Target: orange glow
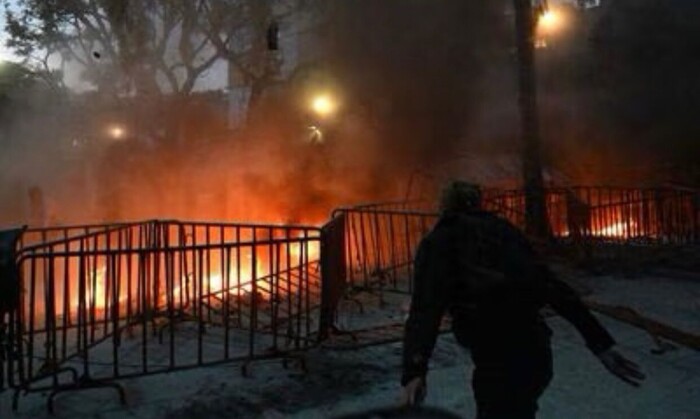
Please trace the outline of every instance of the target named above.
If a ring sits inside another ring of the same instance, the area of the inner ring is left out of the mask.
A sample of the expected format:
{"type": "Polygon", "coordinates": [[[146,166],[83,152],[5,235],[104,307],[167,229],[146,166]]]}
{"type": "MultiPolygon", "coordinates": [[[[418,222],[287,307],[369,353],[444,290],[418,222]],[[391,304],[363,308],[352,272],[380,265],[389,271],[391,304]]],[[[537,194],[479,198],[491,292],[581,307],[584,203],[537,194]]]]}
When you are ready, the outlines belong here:
{"type": "MultiPolygon", "coordinates": [[[[105,266],[101,266],[93,271],[86,279],[86,284],[85,288],[86,292],[86,307],[91,308],[94,302],[94,306],[98,311],[102,311],[112,304],[112,294],[107,292],[106,276],[107,270],[105,266]],[[104,304],[107,298],[107,306],[104,304]]],[[[126,299],[126,295],[119,295],[118,302],[121,305],[126,299]]],[[[77,308],[79,303],[77,298],[77,296],[73,302],[73,306],[77,308]]]]}
{"type": "MultiPolygon", "coordinates": [[[[628,239],[634,236],[638,226],[637,221],[631,220],[628,222],[621,220],[621,217],[617,217],[619,221],[615,221],[602,227],[590,229],[590,237],[607,238],[628,239]]],[[[571,236],[571,231],[565,227],[558,229],[554,229],[563,237],[567,237],[571,236]]]]}
{"type": "Polygon", "coordinates": [[[106,267],[103,266],[93,271],[91,275],[89,276],[86,288],[88,305],[94,300],[96,308],[101,310],[105,308],[105,289],[106,267]],[[94,283],[94,290],[92,287],[94,283]]]}
{"type": "Polygon", "coordinates": [[[551,29],[556,27],[560,22],[560,18],[558,14],[551,10],[548,10],[542,14],[540,18],[539,23],[543,28],[547,29],[551,29]]]}
{"type": "MultiPolygon", "coordinates": [[[[152,146],[158,140],[145,136],[124,125],[103,124],[101,133],[104,140],[89,147],[77,147],[85,164],[71,166],[56,182],[58,187],[44,190],[50,211],[48,225],[88,224],[130,220],[168,219],[287,224],[320,225],[327,221],[332,209],[353,202],[366,202],[390,200],[405,193],[405,178],[402,173],[389,175],[390,171],[403,171],[389,166],[379,155],[380,142],[361,126],[352,125],[352,141],[336,131],[333,136],[333,146],[322,150],[308,146],[304,139],[311,136],[315,142],[327,134],[321,124],[308,131],[302,126],[285,129],[284,136],[276,132],[287,126],[277,127],[272,123],[267,127],[271,132],[260,129],[253,133],[209,142],[183,136],[186,144],[177,154],[168,147],[152,146]],[[383,179],[381,188],[376,187],[377,175],[383,179]]],[[[329,115],[338,105],[333,96],[318,96],[315,101],[317,111],[329,115]]],[[[311,108],[315,98],[307,97],[304,108],[317,115],[311,108]]],[[[20,219],[16,224],[27,223],[20,219]]]]}
{"type": "Polygon", "coordinates": [[[328,95],[324,94],[315,97],[312,101],[311,106],[312,110],[318,115],[324,117],[329,116],[335,112],[337,105],[333,99],[328,95]]]}
{"type": "MultiPolygon", "coordinates": [[[[254,275],[252,269],[252,256],[249,254],[244,257],[249,260],[238,267],[232,262],[227,278],[220,271],[214,272],[204,279],[203,288],[203,297],[208,295],[221,297],[225,294],[252,294],[254,285],[262,299],[269,299],[271,281],[290,281],[293,276],[286,273],[290,269],[295,270],[305,265],[307,270],[312,268],[307,265],[318,260],[320,256],[320,249],[317,242],[309,242],[305,244],[299,243],[292,243],[288,245],[289,255],[289,263],[286,258],[286,248],[281,249],[280,271],[277,275],[273,273],[274,279],[270,275],[268,261],[262,251],[258,256],[254,275]],[[255,276],[256,280],[252,281],[255,276]]],[[[182,290],[180,286],[175,286],[173,290],[173,297],[176,302],[181,298],[182,290]]],[[[163,294],[160,300],[164,305],[167,301],[167,295],[163,294]]],[[[275,293],[283,295],[287,293],[284,289],[278,289],[275,293]]],[[[217,265],[218,261],[212,264],[217,265]]],[[[291,287],[296,288],[297,284],[291,287]]],[[[292,281],[296,283],[298,279],[292,281]]]]}
{"type": "Polygon", "coordinates": [[[633,220],[628,223],[620,221],[611,224],[602,228],[593,230],[592,232],[592,236],[597,237],[620,238],[630,238],[632,235],[632,230],[636,229],[637,224],[633,220]]]}
{"type": "MultiPolygon", "coordinates": [[[[136,260],[129,271],[125,260],[118,262],[112,271],[105,262],[99,261],[95,269],[90,268],[83,279],[84,295],[81,303],[81,292],[79,258],[70,260],[67,275],[69,282],[64,286],[62,279],[54,282],[54,305],[58,316],[68,315],[76,320],[81,308],[90,312],[95,311],[99,319],[110,315],[112,309],[117,308],[120,316],[126,314],[129,288],[131,292],[132,309],[140,304],[141,298],[138,289],[145,284],[147,305],[155,302],[148,293],[158,291],[157,309],[166,309],[170,302],[177,307],[190,305],[193,298],[221,300],[227,294],[240,296],[252,294],[255,286],[258,299],[269,300],[272,294],[280,296],[298,292],[300,277],[304,277],[305,285],[318,286],[317,263],[320,256],[320,249],[318,241],[300,241],[270,246],[259,245],[253,273],[253,255],[250,249],[230,252],[226,263],[228,274],[222,274],[222,253],[216,249],[211,250],[204,263],[211,268],[211,272],[200,272],[199,267],[190,265],[186,274],[175,272],[174,277],[158,276],[158,281],[148,272],[144,278],[135,270],[138,265],[136,260]],[[69,292],[69,307],[63,308],[64,295],[69,292]],[[172,300],[169,301],[167,287],[172,286],[172,300]]],[[[41,270],[36,273],[39,277],[33,291],[37,297],[46,293],[48,277],[44,277],[41,270]]],[[[36,298],[34,309],[39,323],[45,312],[45,299],[36,298]]],[[[65,277],[62,268],[54,273],[54,279],[65,277]]],[[[186,261],[187,255],[181,254],[182,260],[186,261]]]]}
{"type": "Polygon", "coordinates": [[[560,10],[554,9],[548,9],[539,15],[537,22],[537,29],[538,35],[551,35],[563,31],[567,24],[567,20],[564,14],[560,10]]]}

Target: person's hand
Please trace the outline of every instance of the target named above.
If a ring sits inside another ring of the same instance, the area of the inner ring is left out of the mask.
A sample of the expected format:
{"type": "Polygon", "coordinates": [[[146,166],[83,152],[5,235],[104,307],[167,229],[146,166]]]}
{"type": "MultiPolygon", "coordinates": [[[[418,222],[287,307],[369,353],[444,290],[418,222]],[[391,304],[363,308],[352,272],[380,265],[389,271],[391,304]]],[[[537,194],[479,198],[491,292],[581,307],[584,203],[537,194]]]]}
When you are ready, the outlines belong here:
{"type": "Polygon", "coordinates": [[[640,386],[642,380],[646,378],[637,364],[627,359],[614,349],[611,348],[597,355],[598,357],[608,371],[629,384],[636,387],[640,386]]]}
{"type": "Polygon", "coordinates": [[[415,406],[420,405],[425,397],[427,389],[426,388],[426,383],[424,377],[416,377],[407,383],[403,388],[401,399],[401,406],[415,406]]]}

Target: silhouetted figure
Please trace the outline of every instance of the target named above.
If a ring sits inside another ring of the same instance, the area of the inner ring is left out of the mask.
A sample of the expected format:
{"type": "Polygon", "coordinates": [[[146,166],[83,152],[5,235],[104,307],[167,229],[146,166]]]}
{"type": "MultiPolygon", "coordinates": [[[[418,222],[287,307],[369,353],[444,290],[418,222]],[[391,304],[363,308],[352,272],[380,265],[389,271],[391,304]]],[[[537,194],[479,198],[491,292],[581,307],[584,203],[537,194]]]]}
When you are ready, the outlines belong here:
{"type": "Polygon", "coordinates": [[[29,205],[29,225],[32,227],[47,227],[47,211],[42,188],[35,186],[31,186],[28,191],[29,205]]]}
{"type": "Polygon", "coordinates": [[[584,305],[574,290],[554,276],[518,229],[502,218],[480,209],[481,194],[477,186],[455,181],[443,193],[440,218],[434,228],[420,243],[415,259],[414,290],[404,338],[402,383],[404,402],[408,404],[420,403],[425,393],[428,362],[434,347],[443,315],[447,312],[451,315],[453,332],[458,342],[469,349],[475,366],[472,381],[479,419],[507,418],[514,419],[535,417],[538,399],[552,379],[551,332],[540,314],[540,309],[547,304],[574,325],[583,336],[589,349],[599,357],[609,371],[634,386],[644,377],[638,366],[624,358],[613,349],[615,341],[584,305]]]}
{"type": "Polygon", "coordinates": [[[591,228],[591,210],[589,205],[582,200],[571,190],[567,190],[565,195],[566,199],[567,217],[567,225],[570,236],[574,241],[579,242],[583,239],[590,236],[591,228]]]}

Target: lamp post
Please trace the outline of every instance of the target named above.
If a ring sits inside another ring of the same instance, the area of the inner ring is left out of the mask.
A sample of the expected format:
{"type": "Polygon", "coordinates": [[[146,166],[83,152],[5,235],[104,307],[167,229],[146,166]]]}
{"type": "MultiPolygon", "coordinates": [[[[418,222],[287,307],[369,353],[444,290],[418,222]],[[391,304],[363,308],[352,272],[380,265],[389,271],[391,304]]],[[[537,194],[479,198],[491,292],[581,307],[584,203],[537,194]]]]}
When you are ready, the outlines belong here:
{"type": "Polygon", "coordinates": [[[514,0],[519,90],[518,100],[521,129],[522,165],[525,199],[525,227],[528,234],[538,238],[547,238],[550,234],[542,169],[541,144],[537,98],[534,54],[536,30],[536,17],[530,0],[514,0]]]}
{"type": "Polygon", "coordinates": [[[338,107],[338,103],[334,97],[327,93],[321,93],[312,97],[309,104],[309,109],[313,116],[313,124],[308,127],[309,131],[309,141],[314,144],[321,144],[325,141],[326,129],[328,127],[328,123],[336,114],[338,107]]]}

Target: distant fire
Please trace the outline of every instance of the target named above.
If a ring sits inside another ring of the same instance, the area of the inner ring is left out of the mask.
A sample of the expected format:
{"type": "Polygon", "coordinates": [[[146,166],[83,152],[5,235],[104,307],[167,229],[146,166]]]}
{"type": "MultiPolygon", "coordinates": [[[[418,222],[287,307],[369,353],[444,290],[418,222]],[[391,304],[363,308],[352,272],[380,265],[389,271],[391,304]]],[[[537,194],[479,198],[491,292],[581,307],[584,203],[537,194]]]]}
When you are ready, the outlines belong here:
{"type": "Polygon", "coordinates": [[[634,221],[628,222],[619,221],[599,229],[592,229],[591,235],[595,237],[612,238],[629,238],[633,235],[633,231],[636,229],[637,225],[634,221]]]}
{"type": "Polygon", "coordinates": [[[607,215],[609,219],[604,220],[600,220],[601,217],[594,219],[587,220],[586,224],[572,225],[567,226],[559,224],[559,227],[554,228],[554,234],[563,237],[572,237],[576,236],[581,237],[589,237],[615,239],[628,239],[640,235],[639,226],[638,222],[632,217],[624,218],[619,214],[612,216],[607,215]],[[572,227],[577,233],[572,233],[572,227]]]}

